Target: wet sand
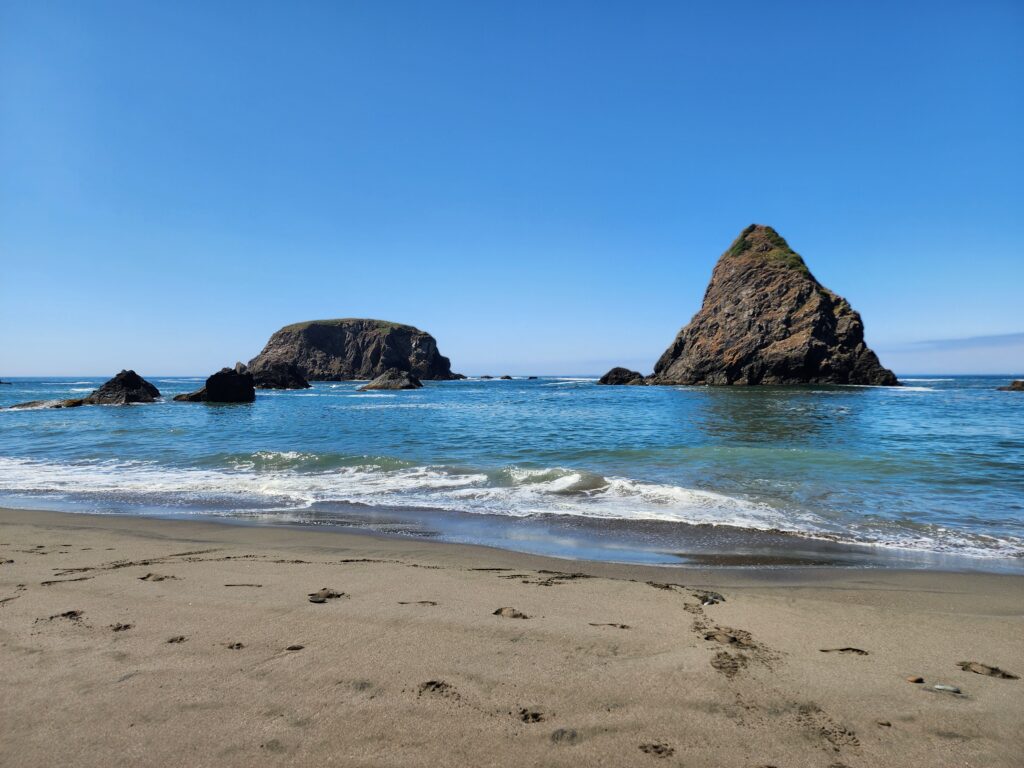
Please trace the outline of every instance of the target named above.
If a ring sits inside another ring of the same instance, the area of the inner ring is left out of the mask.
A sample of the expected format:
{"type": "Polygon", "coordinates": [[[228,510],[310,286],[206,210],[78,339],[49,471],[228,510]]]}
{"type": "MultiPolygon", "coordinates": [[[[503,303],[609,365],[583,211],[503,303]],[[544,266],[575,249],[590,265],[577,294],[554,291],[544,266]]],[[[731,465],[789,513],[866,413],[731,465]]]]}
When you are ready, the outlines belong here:
{"type": "Polygon", "coordinates": [[[994,667],[1024,676],[1024,577],[1015,575],[823,568],[755,569],[671,568],[560,560],[484,548],[337,532],[0,509],[0,766],[488,765],[729,766],[1018,766],[1024,750],[1024,681],[981,674],[994,667]]]}

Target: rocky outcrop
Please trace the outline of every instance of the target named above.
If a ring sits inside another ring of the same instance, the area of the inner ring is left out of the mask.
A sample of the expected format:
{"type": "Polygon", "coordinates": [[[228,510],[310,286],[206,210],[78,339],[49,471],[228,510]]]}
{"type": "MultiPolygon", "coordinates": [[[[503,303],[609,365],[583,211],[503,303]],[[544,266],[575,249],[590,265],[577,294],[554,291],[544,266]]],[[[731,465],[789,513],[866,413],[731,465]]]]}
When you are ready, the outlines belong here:
{"type": "Polygon", "coordinates": [[[257,389],[303,389],[310,388],[310,385],[297,366],[293,363],[273,362],[251,371],[254,380],[254,384],[257,389]]]}
{"type": "Polygon", "coordinates": [[[338,319],[305,322],[287,326],[274,333],[262,351],[248,365],[255,372],[278,363],[294,364],[301,375],[310,380],[338,380],[373,379],[391,368],[412,373],[418,378],[428,380],[450,380],[459,376],[452,373],[449,360],[439,353],[435,339],[430,335],[411,326],[371,319],[338,319]]]}
{"type": "Polygon", "coordinates": [[[246,403],[253,402],[255,398],[255,390],[253,376],[240,362],[234,369],[224,368],[208,377],[204,386],[195,392],[177,395],[173,399],[180,402],[246,403]]]}
{"type": "Polygon", "coordinates": [[[646,383],[645,377],[641,373],[622,367],[614,367],[598,380],[598,384],[603,385],[642,385],[646,383]]]}
{"type": "Polygon", "coordinates": [[[1003,391],[1024,392],[1024,380],[1013,380],[1010,385],[997,388],[999,391],[1003,391]]]}
{"type": "Polygon", "coordinates": [[[123,370],[114,377],[106,382],[84,399],[86,404],[111,404],[152,403],[160,397],[159,390],[132,370],[123,370]]]}
{"type": "Polygon", "coordinates": [[[132,370],[123,370],[114,377],[106,382],[85,398],[80,398],[44,401],[32,401],[11,406],[12,409],[49,408],[72,408],[87,405],[121,405],[133,403],[152,403],[160,397],[159,390],[132,370]]]}
{"type": "Polygon", "coordinates": [[[510,375],[501,375],[503,376],[499,376],[500,380],[511,380],[514,378],[510,375]]]}
{"type": "Polygon", "coordinates": [[[701,308],[657,362],[649,384],[733,385],[850,384],[898,385],[896,377],[865,344],[862,319],[844,299],[818,283],[802,259],[774,229],[760,224],[747,227],[717,262],[701,308]]]}
{"type": "Polygon", "coordinates": [[[386,371],[369,383],[358,388],[359,391],[370,390],[400,390],[415,389],[423,387],[422,381],[413,374],[394,368],[386,371]]]}

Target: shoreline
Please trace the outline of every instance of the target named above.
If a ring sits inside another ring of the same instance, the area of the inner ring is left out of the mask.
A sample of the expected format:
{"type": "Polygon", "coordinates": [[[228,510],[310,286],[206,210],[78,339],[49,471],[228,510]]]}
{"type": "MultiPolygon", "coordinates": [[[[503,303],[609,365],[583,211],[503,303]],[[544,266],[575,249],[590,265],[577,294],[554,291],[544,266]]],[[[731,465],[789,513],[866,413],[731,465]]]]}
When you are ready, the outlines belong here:
{"type": "Polygon", "coordinates": [[[1024,749],[1024,680],[992,678],[958,668],[968,660],[1024,675],[1024,575],[884,569],[671,567],[556,559],[485,547],[362,533],[106,515],[0,509],[0,762],[21,765],[164,765],[173,760],[199,765],[528,765],[873,766],[890,764],[894,753],[905,766],[1013,766],[1024,749]],[[344,595],[316,605],[307,597],[325,586],[344,595]],[[933,688],[936,684],[959,687],[960,695],[933,688]]]}
{"type": "Polygon", "coordinates": [[[85,501],[64,501],[42,508],[22,506],[0,496],[0,509],[101,517],[209,523],[215,525],[246,526],[409,539],[459,546],[471,546],[572,562],[591,562],[659,567],[775,569],[795,568],[1012,574],[1024,575],[1024,557],[985,557],[848,541],[829,536],[778,529],[762,529],[720,524],[640,519],[606,518],[552,513],[521,517],[428,508],[351,504],[301,510],[308,520],[287,519],[297,511],[269,509],[229,515],[155,507],[117,506],[101,512],[87,510],[85,501]]]}

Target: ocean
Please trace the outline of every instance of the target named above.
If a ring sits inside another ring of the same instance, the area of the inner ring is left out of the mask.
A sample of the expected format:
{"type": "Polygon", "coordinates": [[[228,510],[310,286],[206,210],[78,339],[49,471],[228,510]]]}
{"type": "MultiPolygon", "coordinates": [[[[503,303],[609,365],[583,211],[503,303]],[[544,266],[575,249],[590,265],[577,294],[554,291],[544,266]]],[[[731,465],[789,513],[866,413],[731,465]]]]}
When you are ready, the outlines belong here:
{"type": "MultiPolygon", "coordinates": [[[[223,521],[334,527],[486,545],[550,555],[626,562],[770,567],[792,565],[1024,570],[1024,395],[995,391],[1007,378],[922,376],[902,378],[902,387],[604,387],[587,377],[429,382],[420,391],[357,392],[358,382],[318,382],[305,391],[259,391],[254,404],[226,405],[169,402],[172,395],[200,387],[204,377],[149,378],[166,398],[157,404],[0,412],[0,506],[100,513],[219,519],[223,521]]],[[[0,388],[0,407],[28,400],[84,396],[105,378],[22,378],[0,388]]]]}

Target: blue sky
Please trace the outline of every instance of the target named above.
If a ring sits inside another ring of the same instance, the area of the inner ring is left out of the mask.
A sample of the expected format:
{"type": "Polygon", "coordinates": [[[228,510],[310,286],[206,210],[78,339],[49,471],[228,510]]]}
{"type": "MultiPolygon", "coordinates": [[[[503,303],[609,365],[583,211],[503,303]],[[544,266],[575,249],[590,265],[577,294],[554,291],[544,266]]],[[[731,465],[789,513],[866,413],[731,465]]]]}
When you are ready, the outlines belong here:
{"type": "Polygon", "coordinates": [[[646,371],[698,307],[714,262],[742,228],[753,221],[777,227],[825,285],[847,297],[864,318],[869,341],[896,372],[1024,372],[1021,288],[1024,283],[1024,4],[1017,2],[796,3],[398,2],[10,2],[0,11],[0,375],[109,374],[128,366],[144,374],[205,373],[255,354],[277,326],[314,317],[369,316],[414,324],[433,333],[457,370],[472,373],[599,373],[620,362],[646,371]]]}

